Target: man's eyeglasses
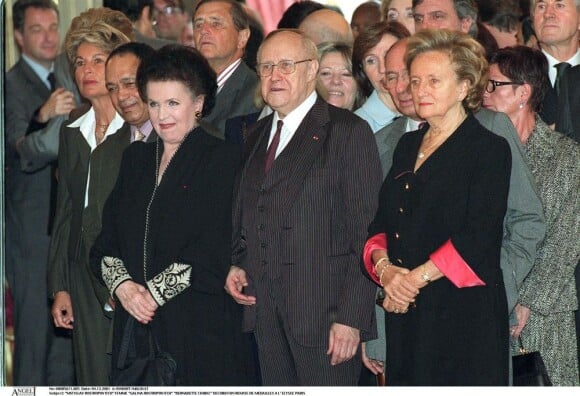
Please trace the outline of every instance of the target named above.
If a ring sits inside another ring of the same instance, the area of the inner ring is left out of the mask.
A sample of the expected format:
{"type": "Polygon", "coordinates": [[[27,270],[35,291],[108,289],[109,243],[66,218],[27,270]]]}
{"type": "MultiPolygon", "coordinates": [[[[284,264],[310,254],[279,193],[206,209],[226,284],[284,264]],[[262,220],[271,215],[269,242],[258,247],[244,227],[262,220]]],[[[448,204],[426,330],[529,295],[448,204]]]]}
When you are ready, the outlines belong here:
{"type": "Polygon", "coordinates": [[[260,77],[267,77],[271,75],[273,71],[274,67],[278,67],[279,71],[284,74],[290,74],[294,73],[296,69],[296,65],[300,63],[312,61],[312,59],[307,59],[298,61],[286,60],[282,60],[276,64],[270,63],[261,63],[257,65],[257,72],[260,77]]]}
{"type": "Polygon", "coordinates": [[[495,91],[496,87],[500,86],[511,85],[523,85],[523,83],[515,82],[508,82],[492,80],[490,79],[487,84],[486,87],[486,92],[491,93],[495,91]]]}
{"type": "Polygon", "coordinates": [[[181,14],[183,12],[181,8],[179,7],[170,6],[166,6],[161,9],[154,8],[153,11],[153,16],[155,17],[160,15],[161,14],[166,15],[164,16],[169,16],[177,14],[181,14]]]}

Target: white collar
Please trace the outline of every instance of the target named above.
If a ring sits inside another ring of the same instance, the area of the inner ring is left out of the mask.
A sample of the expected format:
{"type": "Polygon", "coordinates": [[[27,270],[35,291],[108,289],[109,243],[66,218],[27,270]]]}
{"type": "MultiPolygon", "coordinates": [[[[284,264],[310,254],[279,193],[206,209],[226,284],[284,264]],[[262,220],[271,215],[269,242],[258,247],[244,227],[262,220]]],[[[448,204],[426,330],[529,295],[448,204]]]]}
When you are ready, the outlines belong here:
{"type": "MultiPolygon", "coordinates": [[[[302,121],[308,112],[312,107],[316,101],[317,97],[316,91],[313,91],[301,104],[289,113],[283,118],[284,127],[291,131],[297,130],[302,121]]],[[[276,125],[278,120],[280,119],[278,112],[276,111],[274,115],[273,125],[276,125]]]]}
{"type": "MultiPolygon", "coordinates": [[[[76,128],[78,127],[87,142],[91,148],[91,151],[95,149],[97,145],[95,133],[96,122],[94,109],[92,106],[88,111],[73,122],[67,126],[70,128],[76,128]]],[[[107,139],[107,137],[115,133],[123,126],[124,122],[123,118],[119,114],[115,112],[115,116],[107,128],[103,141],[107,139]]]]}

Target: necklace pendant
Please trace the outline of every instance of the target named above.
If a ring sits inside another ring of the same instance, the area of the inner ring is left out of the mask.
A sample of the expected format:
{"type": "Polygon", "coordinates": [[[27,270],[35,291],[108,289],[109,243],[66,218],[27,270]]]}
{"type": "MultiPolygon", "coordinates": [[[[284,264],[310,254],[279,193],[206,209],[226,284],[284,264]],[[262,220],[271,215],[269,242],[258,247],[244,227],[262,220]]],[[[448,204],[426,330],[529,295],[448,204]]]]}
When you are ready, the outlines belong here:
{"type": "Polygon", "coordinates": [[[423,152],[419,152],[417,156],[420,160],[421,159],[424,158],[425,154],[423,152]]]}

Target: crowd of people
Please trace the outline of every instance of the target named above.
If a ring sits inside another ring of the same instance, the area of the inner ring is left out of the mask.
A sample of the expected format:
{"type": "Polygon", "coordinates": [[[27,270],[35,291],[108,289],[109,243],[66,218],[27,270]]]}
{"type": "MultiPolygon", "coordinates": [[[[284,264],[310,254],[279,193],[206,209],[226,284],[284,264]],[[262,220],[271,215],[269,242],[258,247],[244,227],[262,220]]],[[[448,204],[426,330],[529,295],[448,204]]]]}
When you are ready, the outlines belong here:
{"type": "Polygon", "coordinates": [[[28,385],[333,386],[381,385],[398,386],[511,386],[511,358],[523,348],[540,352],[553,385],[579,387],[580,126],[580,62],[580,0],[544,0],[489,2],[470,0],[386,0],[361,3],[348,22],[340,9],[311,1],[294,2],[283,14],[275,31],[264,32],[260,15],[241,0],[199,0],[190,11],[182,0],[105,1],[73,18],[60,49],[59,11],[53,0],[16,0],[12,10],[14,35],[22,57],[6,74],[5,126],[6,282],[14,302],[13,317],[15,338],[13,384],[28,385]],[[170,383],[135,371],[139,363],[158,352],[173,363],[170,383]]]}

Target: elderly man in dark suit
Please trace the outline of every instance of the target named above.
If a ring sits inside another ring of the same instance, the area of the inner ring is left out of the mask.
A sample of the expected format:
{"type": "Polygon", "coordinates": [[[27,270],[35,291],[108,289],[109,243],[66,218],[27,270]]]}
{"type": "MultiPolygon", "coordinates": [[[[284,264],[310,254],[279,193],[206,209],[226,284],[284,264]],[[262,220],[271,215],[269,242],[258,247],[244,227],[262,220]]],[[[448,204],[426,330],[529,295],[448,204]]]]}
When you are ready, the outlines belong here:
{"type": "Polygon", "coordinates": [[[62,357],[47,365],[49,346],[56,341],[49,320],[49,308],[46,283],[51,211],[51,190],[56,193],[53,164],[57,157],[60,127],[68,114],[75,106],[74,93],[62,87],[65,82],[56,65],[59,42],[59,16],[57,6],[50,0],[37,1],[16,1],[13,6],[14,36],[23,56],[6,75],[5,137],[6,141],[6,275],[14,298],[15,310],[15,328],[14,385],[21,385],[74,384],[47,378],[47,370],[57,366],[63,374],[62,357]]]}
{"type": "Polygon", "coordinates": [[[250,35],[249,22],[247,14],[238,2],[230,0],[203,0],[198,4],[193,17],[195,46],[207,60],[217,75],[218,91],[214,108],[210,114],[203,119],[218,128],[221,138],[224,139],[226,119],[238,116],[254,113],[260,110],[255,103],[255,92],[258,80],[255,72],[248,67],[242,58],[250,35]]]}
{"type": "Polygon", "coordinates": [[[249,134],[246,144],[246,156],[234,205],[234,258],[226,283],[226,289],[238,303],[245,305],[244,328],[255,333],[264,385],[356,385],[360,371],[359,342],[372,336],[373,299],[375,288],[361,272],[359,262],[367,227],[375,211],[381,179],[378,155],[372,132],[366,123],[349,112],[329,105],[316,95],[315,88],[318,65],[315,45],[298,30],[277,30],[268,35],[258,52],[258,65],[263,97],[275,112],[258,122],[249,134]]]}

